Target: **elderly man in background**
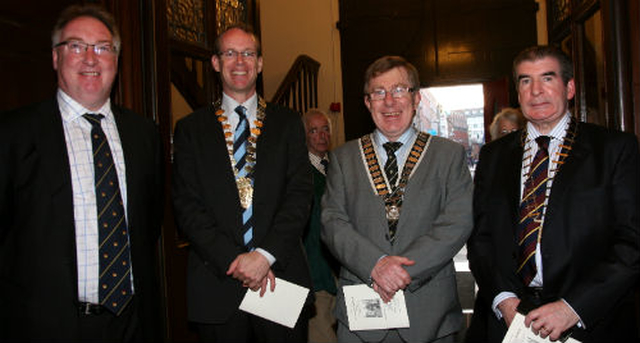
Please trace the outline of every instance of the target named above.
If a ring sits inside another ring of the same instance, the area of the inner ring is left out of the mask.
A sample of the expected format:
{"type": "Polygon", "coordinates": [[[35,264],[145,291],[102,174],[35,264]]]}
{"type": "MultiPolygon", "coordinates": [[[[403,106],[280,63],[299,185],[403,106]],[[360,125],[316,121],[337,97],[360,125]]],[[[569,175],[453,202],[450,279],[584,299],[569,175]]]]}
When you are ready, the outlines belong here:
{"type": "Polygon", "coordinates": [[[310,269],[315,295],[315,316],[310,319],[309,326],[309,342],[315,343],[326,342],[336,342],[335,324],[336,320],[333,312],[335,305],[335,296],[337,291],[336,282],[337,269],[339,265],[320,238],[322,225],[321,220],[321,199],[325,190],[327,169],[329,164],[328,153],[330,148],[331,134],[331,126],[328,116],[323,112],[317,109],[312,109],[303,115],[303,122],[305,126],[307,147],[309,152],[309,159],[313,167],[312,170],[314,190],[314,195],[311,213],[304,237],[304,242],[310,269]]]}

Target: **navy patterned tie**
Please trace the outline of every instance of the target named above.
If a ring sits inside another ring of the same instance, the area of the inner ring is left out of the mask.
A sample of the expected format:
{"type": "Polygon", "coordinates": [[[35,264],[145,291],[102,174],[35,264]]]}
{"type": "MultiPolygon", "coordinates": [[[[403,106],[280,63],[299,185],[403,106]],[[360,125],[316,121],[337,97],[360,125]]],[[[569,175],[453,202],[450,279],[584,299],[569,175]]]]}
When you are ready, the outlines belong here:
{"type": "Polygon", "coordinates": [[[100,114],[85,114],[84,116],[92,125],[91,136],[92,140],[98,220],[99,242],[100,242],[99,251],[100,258],[99,265],[100,274],[99,285],[99,294],[100,304],[118,316],[132,298],[132,288],[130,270],[130,254],[129,237],[124,208],[120,191],[117,174],[108,141],[101,127],[101,119],[105,117],[100,114]]]}
{"type": "Polygon", "coordinates": [[[328,171],[329,161],[326,159],[322,159],[321,161],[320,159],[320,163],[322,164],[324,170],[324,174],[327,175],[328,171]]]}
{"type": "MultiPolygon", "coordinates": [[[[385,164],[384,169],[386,175],[390,186],[390,191],[394,194],[397,187],[398,173],[399,173],[397,161],[396,152],[403,144],[400,142],[385,142],[383,146],[387,154],[387,160],[385,164]]],[[[387,239],[393,243],[396,235],[398,220],[388,218],[388,230],[387,239]]],[[[401,198],[395,203],[394,208],[398,208],[402,202],[401,198]]]]}
{"type": "MultiPolygon", "coordinates": [[[[236,162],[236,166],[235,167],[238,173],[238,177],[247,177],[252,179],[252,175],[248,175],[248,171],[245,167],[247,162],[246,159],[249,134],[250,129],[246,114],[247,109],[243,106],[239,106],[234,109],[240,118],[234,136],[234,158],[236,162]]],[[[252,203],[248,208],[243,211],[242,218],[242,227],[243,241],[246,247],[251,251],[253,247],[253,228],[252,203]]],[[[253,185],[253,180],[250,181],[253,185]]]]}
{"type": "Polygon", "coordinates": [[[517,272],[523,281],[525,285],[529,285],[537,273],[537,267],[535,261],[535,253],[542,229],[542,221],[547,188],[549,155],[548,151],[548,147],[550,140],[550,136],[539,136],[536,140],[539,148],[530,167],[529,176],[525,183],[519,214],[520,220],[517,228],[518,250],[518,267],[517,272]]]}
{"type": "Polygon", "coordinates": [[[387,142],[382,145],[386,151],[387,155],[387,160],[384,167],[385,173],[386,175],[392,190],[396,189],[396,185],[398,177],[398,169],[397,158],[395,152],[402,146],[402,142],[387,142]]]}

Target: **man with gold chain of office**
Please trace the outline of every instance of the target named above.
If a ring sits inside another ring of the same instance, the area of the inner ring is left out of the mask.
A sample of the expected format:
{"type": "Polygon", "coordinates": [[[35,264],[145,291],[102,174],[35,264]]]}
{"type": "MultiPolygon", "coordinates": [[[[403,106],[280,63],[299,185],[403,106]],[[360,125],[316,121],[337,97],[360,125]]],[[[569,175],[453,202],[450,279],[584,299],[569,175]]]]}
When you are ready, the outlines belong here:
{"type": "Polygon", "coordinates": [[[458,300],[453,257],[463,246],[471,230],[471,203],[472,185],[463,147],[456,143],[415,130],[411,124],[420,100],[418,74],[416,68],[403,58],[396,56],[384,56],[370,65],[365,74],[364,101],[376,126],[374,132],[356,140],[351,141],[331,152],[326,191],[322,203],[323,239],[341,264],[336,312],[339,342],[453,342],[455,334],[462,326],[462,311],[458,300]],[[350,331],[342,286],[369,284],[384,302],[389,302],[401,289],[404,293],[410,324],[410,328],[350,331]]]}
{"type": "Polygon", "coordinates": [[[312,285],[302,247],[301,238],[310,208],[312,185],[303,127],[299,114],[263,100],[256,92],[257,77],[262,70],[262,58],[258,39],[246,25],[235,25],[225,30],[216,40],[212,66],[220,75],[222,83],[222,99],[187,116],[176,124],[174,144],[173,200],[178,224],[190,243],[187,290],[189,319],[195,326],[202,342],[253,342],[257,341],[296,342],[306,341],[308,318],[304,310],[293,330],[239,310],[239,305],[248,288],[268,292],[278,287],[275,276],[308,288],[312,285]]]}

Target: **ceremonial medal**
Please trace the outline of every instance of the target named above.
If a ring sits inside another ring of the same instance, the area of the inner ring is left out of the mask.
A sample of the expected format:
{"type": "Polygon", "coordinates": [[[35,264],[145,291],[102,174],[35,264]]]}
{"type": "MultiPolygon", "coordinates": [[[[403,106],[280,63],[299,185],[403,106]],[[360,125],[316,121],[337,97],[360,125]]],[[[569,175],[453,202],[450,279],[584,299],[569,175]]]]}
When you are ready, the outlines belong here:
{"type": "Polygon", "coordinates": [[[239,195],[240,203],[243,209],[248,209],[252,202],[253,193],[253,189],[250,178],[245,177],[241,177],[236,180],[236,182],[239,195]]]}
{"type": "Polygon", "coordinates": [[[254,190],[252,185],[253,169],[256,162],[256,146],[258,138],[261,134],[261,130],[265,116],[266,102],[259,96],[256,117],[254,122],[255,128],[250,129],[251,135],[247,138],[248,144],[246,148],[247,153],[245,157],[246,164],[243,170],[236,170],[236,161],[234,157],[233,142],[234,135],[228,122],[228,118],[223,115],[225,111],[221,109],[221,101],[219,98],[213,105],[218,121],[221,123],[233,172],[236,180],[236,185],[238,192],[240,204],[243,209],[247,210],[252,204],[254,190]]]}
{"type": "Polygon", "coordinates": [[[362,156],[369,173],[369,179],[374,190],[385,202],[385,216],[388,222],[388,233],[385,235],[391,244],[395,241],[398,222],[403,201],[405,188],[415,168],[423,157],[423,153],[427,148],[429,144],[431,136],[423,132],[419,132],[408,157],[405,163],[397,186],[394,188],[387,184],[387,180],[383,177],[378,159],[370,135],[363,136],[360,140],[360,144],[362,156]]]}
{"type": "Polygon", "coordinates": [[[396,221],[399,219],[400,215],[400,210],[398,206],[397,207],[395,203],[391,205],[387,205],[385,209],[386,209],[386,217],[388,221],[396,221]]]}

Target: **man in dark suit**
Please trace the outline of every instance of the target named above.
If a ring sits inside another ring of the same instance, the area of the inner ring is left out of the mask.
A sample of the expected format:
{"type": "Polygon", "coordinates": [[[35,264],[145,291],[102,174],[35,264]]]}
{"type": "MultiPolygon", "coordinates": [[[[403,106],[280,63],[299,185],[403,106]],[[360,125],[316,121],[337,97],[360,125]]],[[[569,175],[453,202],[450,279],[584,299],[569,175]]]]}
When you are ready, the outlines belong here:
{"type": "Polygon", "coordinates": [[[101,8],[93,6],[72,6],[61,13],[53,32],[53,66],[58,76],[58,93],[53,99],[2,115],[0,119],[0,341],[158,341],[162,339],[161,315],[156,258],[157,241],[160,231],[162,187],[160,144],[155,125],[142,117],[112,104],[109,95],[117,70],[120,37],[113,17],[101,8]]]}
{"type": "Polygon", "coordinates": [[[474,210],[475,226],[468,247],[470,267],[478,283],[482,301],[476,303],[476,312],[486,314],[472,318],[487,325],[488,335],[481,337],[467,337],[468,342],[500,342],[517,311],[526,315],[525,323],[535,334],[555,340],[570,333],[578,340],[584,342],[637,342],[632,291],[637,285],[640,268],[640,231],[638,219],[639,155],[637,138],[631,135],[580,122],[570,114],[568,102],[575,94],[572,63],[564,53],[552,47],[541,46],[527,49],[519,54],[514,61],[514,75],[522,111],[528,122],[527,127],[483,147],[475,178],[474,210]]]}
{"type": "Polygon", "coordinates": [[[296,342],[306,341],[307,319],[300,317],[294,330],[241,311],[238,307],[247,289],[273,291],[275,276],[308,288],[312,285],[302,247],[301,237],[310,209],[312,186],[303,126],[298,113],[265,102],[256,92],[256,80],[262,69],[262,58],[258,38],[245,26],[238,25],[228,29],[217,38],[212,64],[221,77],[223,94],[221,100],[182,119],[176,126],[174,140],[173,200],[178,224],[190,243],[188,274],[188,319],[195,323],[202,341],[227,342],[246,342],[263,341],[296,342]]]}

